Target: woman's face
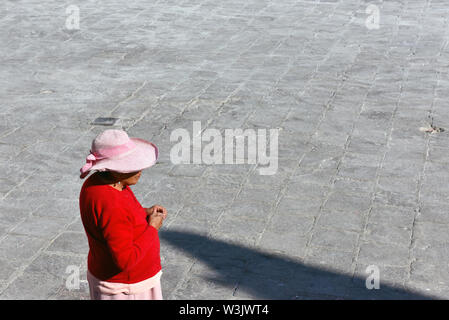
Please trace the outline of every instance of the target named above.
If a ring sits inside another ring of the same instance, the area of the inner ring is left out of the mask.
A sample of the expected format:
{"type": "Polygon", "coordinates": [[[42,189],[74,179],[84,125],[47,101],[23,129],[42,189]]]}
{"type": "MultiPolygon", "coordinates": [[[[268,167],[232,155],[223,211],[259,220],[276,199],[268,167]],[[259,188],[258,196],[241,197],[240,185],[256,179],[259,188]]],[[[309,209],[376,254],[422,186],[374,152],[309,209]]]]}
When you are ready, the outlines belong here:
{"type": "Polygon", "coordinates": [[[111,172],[111,173],[115,179],[116,178],[119,182],[120,181],[123,186],[129,185],[133,185],[137,184],[137,183],[140,178],[142,171],[136,171],[138,172],[125,173],[111,172]]]}

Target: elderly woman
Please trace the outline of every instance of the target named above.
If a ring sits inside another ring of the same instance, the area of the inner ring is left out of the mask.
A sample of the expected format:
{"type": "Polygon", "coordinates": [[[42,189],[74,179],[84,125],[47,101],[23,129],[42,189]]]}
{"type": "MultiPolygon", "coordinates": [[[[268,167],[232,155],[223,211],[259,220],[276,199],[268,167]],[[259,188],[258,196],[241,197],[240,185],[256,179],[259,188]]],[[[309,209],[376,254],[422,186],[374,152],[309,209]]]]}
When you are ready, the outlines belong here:
{"type": "Polygon", "coordinates": [[[91,152],[86,159],[86,163],[81,170],[80,178],[84,178],[91,172],[95,171],[84,183],[81,190],[79,202],[82,221],[89,242],[88,267],[87,276],[91,299],[98,300],[131,299],[148,300],[162,299],[160,279],[161,275],[160,248],[158,233],[167,214],[165,208],[157,205],[144,209],[134,195],[130,187],[138,182],[142,170],[155,164],[158,156],[158,151],[155,145],[142,139],[128,137],[127,133],[121,130],[107,130],[97,136],[92,143],[91,152]]]}

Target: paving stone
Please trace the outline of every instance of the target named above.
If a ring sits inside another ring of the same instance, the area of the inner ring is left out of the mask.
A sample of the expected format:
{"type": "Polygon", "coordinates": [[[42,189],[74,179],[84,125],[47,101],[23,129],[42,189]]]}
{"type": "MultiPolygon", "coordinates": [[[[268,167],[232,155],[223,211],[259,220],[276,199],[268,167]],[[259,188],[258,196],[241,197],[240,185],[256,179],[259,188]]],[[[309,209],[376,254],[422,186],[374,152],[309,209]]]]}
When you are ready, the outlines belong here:
{"type": "Polygon", "coordinates": [[[232,243],[246,244],[249,245],[255,244],[257,240],[265,229],[265,221],[255,220],[232,216],[224,216],[221,220],[217,225],[214,233],[214,237],[218,239],[228,241],[232,243]]]}
{"type": "Polygon", "coordinates": [[[27,235],[15,235],[9,234],[0,242],[1,254],[0,258],[3,267],[0,274],[2,280],[7,281],[17,269],[28,263],[33,256],[46,242],[42,239],[41,239],[27,235]]]}
{"type": "Polygon", "coordinates": [[[14,228],[10,233],[21,235],[28,235],[45,239],[50,239],[57,235],[70,221],[64,218],[46,217],[30,216],[14,228]]]}
{"type": "MultiPolygon", "coordinates": [[[[202,204],[212,209],[223,209],[230,205],[235,197],[237,192],[230,192],[230,190],[208,189],[202,189],[197,191],[192,195],[189,198],[186,203],[190,205],[202,204]],[[205,198],[208,201],[204,201],[205,198]]],[[[167,201],[160,201],[160,203],[167,203],[167,201]]]]}
{"type": "Polygon", "coordinates": [[[276,189],[256,188],[252,188],[246,187],[248,188],[243,188],[237,197],[237,200],[241,199],[242,201],[246,201],[250,199],[254,200],[253,201],[265,203],[268,205],[274,203],[278,194],[277,195],[276,189]]]}
{"type": "Polygon", "coordinates": [[[8,202],[10,203],[2,203],[2,210],[0,213],[0,223],[5,229],[9,229],[14,227],[24,219],[31,213],[32,209],[28,207],[22,207],[14,203],[8,202]]]}
{"type": "MultiPolygon", "coordinates": [[[[161,283],[164,300],[167,297],[171,297],[171,299],[174,299],[175,295],[174,291],[179,284],[179,282],[183,280],[185,275],[190,268],[190,264],[182,264],[172,261],[170,262],[166,262],[163,267],[163,275],[161,279],[161,283]]],[[[182,294],[181,297],[185,297],[182,294]]],[[[185,299],[189,299],[186,296],[185,299]]]]}
{"type": "Polygon", "coordinates": [[[239,284],[238,288],[235,294],[236,297],[243,299],[271,299],[276,300],[283,299],[288,300],[292,299],[295,295],[295,289],[290,286],[287,281],[283,281],[266,278],[263,275],[247,274],[239,284]],[[271,290],[268,292],[264,292],[263,288],[267,288],[269,286],[275,288],[275,290],[271,290]]]}
{"type": "Polygon", "coordinates": [[[349,193],[357,195],[370,195],[373,191],[374,193],[374,183],[371,181],[362,181],[349,179],[339,178],[335,180],[333,189],[337,192],[340,193],[349,193]]]}
{"type": "MultiPolygon", "coordinates": [[[[352,139],[351,140],[350,144],[348,147],[348,152],[352,153],[363,154],[373,156],[380,156],[382,153],[384,149],[384,144],[379,143],[375,143],[365,138],[360,137],[356,137],[352,139]]],[[[363,126],[363,117],[360,121],[363,126]]],[[[380,121],[376,121],[379,122],[384,123],[386,122],[380,121]]]]}
{"type": "Polygon", "coordinates": [[[308,237],[304,237],[301,233],[294,231],[280,233],[274,230],[266,230],[260,239],[259,244],[260,247],[277,252],[280,252],[295,257],[303,257],[306,252],[306,246],[308,241],[308,237]]]}
{"type": "Polygon", "coordinates": [[[361,212],[342,211],[329,209],[324,209],[321,214],[317,223],[318,227],[328,228],[332,228],[350,231],[359,232],[363,229],[366,214],[361,212]]]}
{"type": "Polygon", "coordinates": [[[302,182],[300,181],[294,181],[289,183],[285,192],[285,197],[294,198],[323,198],[327,193],[329,188],[327,186],[323,186],[312,183],[308,183],[307,181],[302,182]]]}
{"type": "Polygon", "coordinates": [[[269,215],[272,210],[271,206],[265,204],[261,202],[253,201],[252,200],[248,201],[243,199],[236,199],[226,210],[223,215],[229,216],[240,217],[244,219],[251,220],[267,221],[269,215]]]}
{"type": "Polygon", "coordinates": [[[349,252],[336,250],[335,248],[319,247],[314,247],[305,258],[306,263],[309,264],[320,267],[324,267],[339,273],[350,274],[352,273],[352,267],[353,253],[349,252]]]}
{"type": "Polygon", "coordinates": [[[415,192],[408,192],[406,193],[402,192],[388,191],[379,189],[375,196],[374,201],[386,205],[402,207],[412,207],[410,208],[416,207],[416,196],[415,192]]]}
{"type": "Polygon", "coordinates": [[[449,208],[447,204],[438,202],[423,201],[422,207],[420,209],[419,213],[416,218],[417,221],[421,222],[432,222],[436,223],[449,224],[449,208]]]}
{"type": "MultiPolygon", "coordinates": [[[[324,144],[314,144],[312,150],[306,153],[304,157],[301,161],[301,167],[309,170],[322,168],[323,169],[329,169],[336,168],[339,160],[340,160],[343,153],[343,149],[334,145],[324,144]]],[[[288,139],[295,139],[295,136],[288,139]]]]}
{"type": "Polygon", "coordinates": [[[335,169],[331,169],[325,168],[327,169],[319,169],[315,170],[305,169],[300,169],[291,179],[292,182],[303,181],[303,182],[319,184],[324,186],[329,185],[335,172],[335,169]]]}
{"type": "Polygon", "coordinates": [[[376,224],[387,225],[405,228],[412,228],[413,223],[415,215],[415,208],[391,206],[383,205],[379,203],[375,203],[371,211],[369,218],[369,222],[376,224]]]}
{"type": "Polygon", "coordinates": [[[307,198],[298,199],[286,198],[282,198],[279,202],[276,212],[281,215],[286,213],[288,214],[292,214],[311,217],[314,217],[318,215],[321,207],[322,199],[312,198],[313,199],[307,198]]]}
{"type": "Polygon", "coordinates": [[[311,244],[315,246],[319,246],[332,247],[343,251],[347,251],[351,252],[354,250],[358,237],[358,233],[354,232],[332,229],[317,228],[314,232],[312,238],[311,244]]]}
{"type": "Polygon", "coordinates": [[[69,266],[74,266],[79,271],[80,281],[85,278],[85,269],[83,270],[84,259],[76,257],[69,257],[43,254],[34,260],[23,272],[1,295],[6,299],[11,299],[20,295],[21,299],[48,299],[66,286],[67,277],[71,274],[76,274],[72,272],[67,272],[69,266]],[[30,287],[30,283],[35,284],[30,287]]]}
{"type": "Polygon", "coordinates": [[[307,214],[302,214],[302,212],[277,211],[272,217],[268,228],[274,230],[278,231],[280,233],[290,231],[294,231],[305,236],[312,230],[314,219],[313,215],[307,214]]]}
{"type": "Polygon", "coordinates": [[[174,167],[174,168],[171,172],[172,175],[179,176],[183,176],[192,177],[201,176],[206,169],[206,167],[205,166],[187,165],[178,165],[174,167]]]}
{"type": "Polygon", "coordinates": [[[349,178],[354,179],[371,181],[375,179],[377,172],[377,167],[371,166],[356,165],[344,164],[341,168],[339,172],[340,176],[349,178]]]}
{"type": "Polygon", "coordinates": [[[83,254],[87,256],[89,249],[88,245],[86,242],[87,237],[86,237],[85,233],[71,232],[64,232],[55,239],[52,243],[47,249],[47,251],[68,252],[78,254],[83,254]]]}
{"type": "Polygon", "coordinates": [[[432,278],[436,288],[443,286],[447,286],[447,279],[448,277],[441,265],[434,265],[430,264],[426,261],[417,260],[413,263],[411,268],[409,281],[416,283],[421,283],[421,285],[427,284],[430,280],[432,278]]]}
{"type": "Polygon", "coordinates": [[[71,200],[57,198],[50,201],[46,201],[41,203],[41,204],[33,213],[34,216],[45,217],[51,217],[71,219],[79,216],[79,202],[76,200],[69,199],[71,200]]]}
{"type": "Polygon", "coordinates": [[[70,231],[82,233],[85,232],[81,219],[81,217],[76,217],[67,227],[67,231],[70,231]]]}
{"type": "Polygon", "coordinates": [[[206,181],[206,186],[208,185],[217,187],[228,188],[239,188],[239,187],[245,180],[246,176],[242,174],[226,174],[212,171],[208,175],[206,181]]]}
{"type": "Polygon", "coordinates": [[[337,192],[333,192],[328,198],[324,207],[330,210],[338,210],[347,212],[351,212],[361,214],[361,215],[369,209],[371,205],[371,197],[368,195],[357,195],[337,192]]]}
{"type": "Polygon", "coordinates": [[[386,224],[368,223],[366,228],[366,232],[364,235],[364,239],[368,241],[373,241],[379,243],[393,244],[399,246],[403,246],[407,247],[410,245],[412,232],[410,228],[402,226],[397,226],[386,224]]]}
{"type": "Polygon", "coordinates": [[[448,259],[445,253],[448,249],[445,242],[439,243],[434,243],[430,244],[424,240],[420,239],[416,239],[414,247],[412,248],[411,255],[416,261],[420,261],[421,263],[425,263],[431,260],[432,265],[439,266],[443,268],[449,263],[448,259]]]}
{"type": "Polygon", "coordinates": [[[409,254],[408,247],[402,246],[398,246],[392,243],[387,244],[383,244],[372,242],[365,242],[361,244],[359,256],[357,262],[362,264],[363,263],[370,265],[375,265],[379,266],[383,265],[394,266],[408,266],[408,256],[409,254]]]}
{"type": "Polygon", "coordinates": [[[428,222],[419,222],[421,223],[416,223],[414,231],[416,238],[420,239],[420,240],[429,244],[437,244],[446,243],[449,241],[448,237],[444,231],[447,225],[438,223],[428,222]]]}

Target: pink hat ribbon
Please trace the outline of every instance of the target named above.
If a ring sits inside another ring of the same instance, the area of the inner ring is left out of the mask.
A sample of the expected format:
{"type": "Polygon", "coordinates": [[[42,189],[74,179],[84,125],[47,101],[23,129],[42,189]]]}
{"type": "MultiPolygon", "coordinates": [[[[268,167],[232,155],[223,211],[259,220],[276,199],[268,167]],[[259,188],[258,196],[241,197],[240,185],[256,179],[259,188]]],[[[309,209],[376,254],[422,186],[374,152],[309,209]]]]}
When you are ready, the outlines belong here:
{"type": "Polygon", "coordinates": [[[86,163],[80,170],[82,176],[85,176],[90,170],[96,161],[103,159],[109,158],[120,155],[132,150],[136,147],[135,143],[130,139],[127,143],[110,148],[100,149],[95,152],[91,152],[86,158],[86,163]]]}

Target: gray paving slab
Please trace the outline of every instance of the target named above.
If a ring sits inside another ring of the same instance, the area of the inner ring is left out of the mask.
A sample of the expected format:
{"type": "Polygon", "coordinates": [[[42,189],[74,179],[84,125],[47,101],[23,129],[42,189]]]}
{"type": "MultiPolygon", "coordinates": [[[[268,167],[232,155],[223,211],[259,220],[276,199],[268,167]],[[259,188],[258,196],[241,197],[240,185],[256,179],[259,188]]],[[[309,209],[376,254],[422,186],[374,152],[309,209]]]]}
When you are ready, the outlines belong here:
{"type": "Polygon", "coordinates": [[[240,0],[126,1],[4,1],[0,5],[0,172],[0,299],[89,299],[86,271],[88,246],[77,207],[81,180],[77,177],[95,135],[107,128],[124,128],[132,135],[152,141],[160,147],[160,162],[146,172],[133,190],[143,205],[162,204],[169,209],[169,218],[160,233],[163,270],[162,285],[165,299],[390,299],[449,298],[447,263],[449,215],[448,132],[449,65],[448,29],[449,9],[445,0],[375,1],[353,0],[240,0]],[[193,121],[201,121],[202,129],[279,129],[277,172],[263,177],[256,164],[175,164],[170,159],[171,133],[181,127],[192,133],[193,121]],[[369,266],[376,266],[380,273],[380,290],[366,288],[369,266]],[[79,28],[70,29],[71,16],[66,10],[71,6],[79,9],[79,28]],[[379,10],[379,25],[366,10],[370,4],[379,10]],[[446,130],[429,134],[420,129],[432,125],[446,130]],[[99,118],[116,118],[110,127],[94,121],[99,118]]]}

